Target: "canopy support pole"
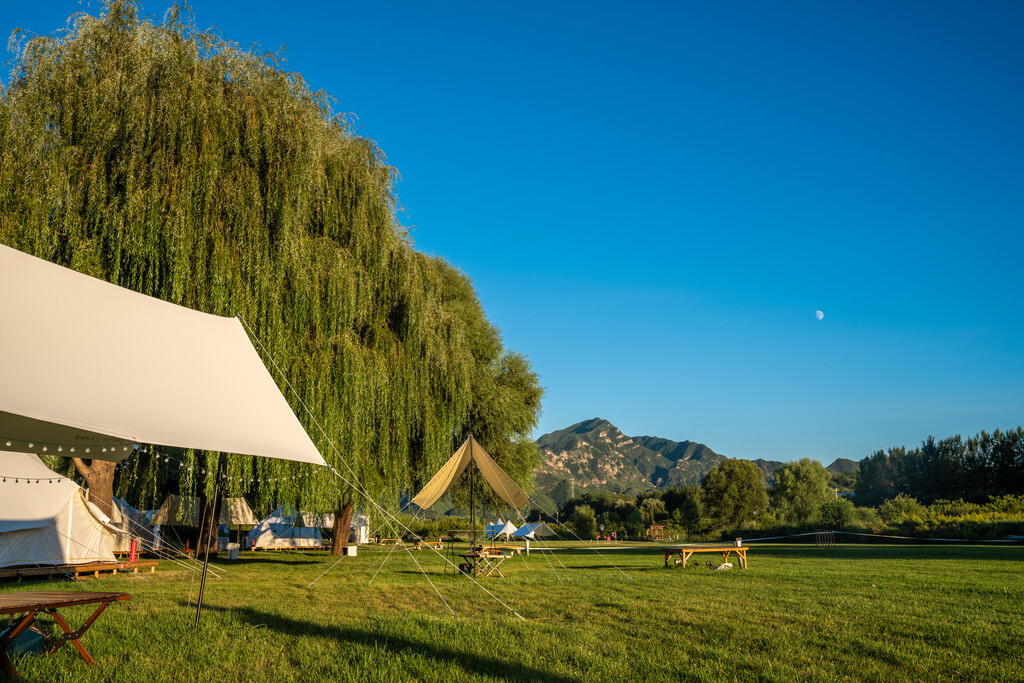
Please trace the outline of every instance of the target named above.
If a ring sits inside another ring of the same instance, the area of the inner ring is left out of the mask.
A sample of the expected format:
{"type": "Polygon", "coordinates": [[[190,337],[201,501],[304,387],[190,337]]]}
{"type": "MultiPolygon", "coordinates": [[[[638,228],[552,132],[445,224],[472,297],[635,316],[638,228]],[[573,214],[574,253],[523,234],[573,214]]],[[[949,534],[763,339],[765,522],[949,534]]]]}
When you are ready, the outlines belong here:
{"type": "Polygon", "coordinates": [[[475,552],[475,542],[476,538],[475,533],[476,529],[475,512],[475,463],[471,461],[470,466],[470,528],[470,552],[475,552]]]}
{"type": "Polygon", "coordinates": [[[217,504],[219,492],[220,469],[224,466],[224,461],[222,456],[220,465],[218,468],[218,475],[215,479],[213,498],[213,505],[210,511],[210,517],[206,540],[202,575],[200,588],[198,597],[195,626],[198,630],[204,594],[205,584],[208,571],[209,554],[211,542],[216,542],[216,537],[213,530],[219,527],[219,519],[214,519],[217,508],[217,504]]]}

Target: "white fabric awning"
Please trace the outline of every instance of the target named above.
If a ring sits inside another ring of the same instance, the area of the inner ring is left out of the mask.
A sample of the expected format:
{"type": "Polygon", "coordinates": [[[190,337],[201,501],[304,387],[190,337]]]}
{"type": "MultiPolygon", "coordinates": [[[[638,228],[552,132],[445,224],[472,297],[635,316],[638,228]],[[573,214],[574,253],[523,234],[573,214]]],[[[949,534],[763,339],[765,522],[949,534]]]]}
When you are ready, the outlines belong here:
{"type": "Polygon", "coordinates": [[[152,444],[277,458],[321,465],[326,464],[265,367],[238,319],[209,315],[122,288],[0,245],[0,450],[60,453],[88,458],[120,460],[131,454],[133,444],[152,444]]]}

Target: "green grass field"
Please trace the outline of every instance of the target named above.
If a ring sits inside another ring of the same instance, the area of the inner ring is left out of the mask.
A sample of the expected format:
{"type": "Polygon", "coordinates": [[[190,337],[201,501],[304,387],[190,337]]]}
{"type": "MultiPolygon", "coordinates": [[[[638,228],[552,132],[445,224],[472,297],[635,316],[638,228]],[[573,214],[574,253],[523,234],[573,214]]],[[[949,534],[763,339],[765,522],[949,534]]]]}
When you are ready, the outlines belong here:
{"type": "MultiPolygon", "coordinates": [[[[703,567],[665,568],[657,545],[597,554],[579,547],[505,561],[506,578],[483,579],[480,583],[526,619],[519,619],[465,577],[443,572],[443,561],[431,552],[394,552],[371,584],[389,549],[364,545],[356,558],[344,558],[312,587],[308,585],[338,560],[322,552],[244,554],[240,561],[215,563],[227,569],[226,579],[208,581],[201,628],[192,628],[199,576],[163,561],[159,572],[134,578],[118,575],[77,584],[65,582],[0,583],[0,591],[63,589],[131,591],[132,601],[113,604],[82,641],[100,663],[88,667],[70,646],[53,656],[23,658],[17,666],[27,680],[135,681],[220,680],[515,681],[712,680],[875,680],[879,681],[1024,680],[1021,647],[1024,642],[1024,547],[851,545],[819,549],[805,545],[763,545],[749,548],[750,569],[716,572],[703,567]],[[438,593],[424,577],[413,560],[422,565],[438,593]]],[[[88,607],[66,610],[76,622],[86,618],[88,607]]],[[[702,564],[714,556],[697,555],[702,564]]]]}

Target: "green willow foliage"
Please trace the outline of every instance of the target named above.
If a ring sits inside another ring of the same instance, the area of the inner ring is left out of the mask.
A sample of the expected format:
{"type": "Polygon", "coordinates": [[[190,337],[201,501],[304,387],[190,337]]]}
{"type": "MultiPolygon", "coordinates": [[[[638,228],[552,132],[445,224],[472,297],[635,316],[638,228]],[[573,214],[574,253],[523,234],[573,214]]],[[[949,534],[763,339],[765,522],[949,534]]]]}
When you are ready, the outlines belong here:
{"type": "MultiPolygon", "coordinates": [[[[519,482],[526,482],[537,459],[526,437],[536,422],[541,391],[525,357],[504,351],[497,330],[487,322],[469,280],[443,262],[417,253],[396,218],[394,172],[373,140],[355,135],[346,117],[333,115],[324,93],[312,92],[299,76],[281,71],[276,56],[249,52],[215,34],[197,31],[175,7],[159,25],[140,17],[133,3],[113,0],[98,17],[76,15],[62,34],[24,41],[7,86],[0,94],[0,242],[142,293],[213,314],[240,315],[285,374],[326,433],[322,434],[280,379],[275,377],[326,459],[349,478],[343,457],[369,492],[393,502],[436,469],[470,429],[519,482]]],[[[283,501],[325,511],[337,505],[343,485],[325,469],[260,458],[229,456],[226,463],[232,495],[249,493],[261,510],[283,501]]],[[[176,468],[145,454],[120,475],[119,490],[131,489],[149,503],[175,483],[187,494],[212,485],[201,473],[218,468],[218,453],[180,453],[192,467],[176,468]]],[[[137,342],[145,345],[147,331],[140,328],[137,342]]]]}

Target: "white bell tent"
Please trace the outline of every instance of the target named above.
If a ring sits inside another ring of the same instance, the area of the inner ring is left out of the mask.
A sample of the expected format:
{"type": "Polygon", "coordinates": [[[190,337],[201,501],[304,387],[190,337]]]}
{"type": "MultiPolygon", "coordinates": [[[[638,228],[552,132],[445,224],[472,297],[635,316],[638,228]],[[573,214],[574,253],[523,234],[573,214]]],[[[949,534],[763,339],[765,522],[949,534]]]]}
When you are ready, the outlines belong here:
{"type": "Polygon", "coordinates": [[[79,564],[103,561],[114,562],[115,539],[119,532],[99,509],[87,501],[81,488],[73,481],[49,469],[34,453],[9,453],[0,458],[0,567],[79,564]]]}
{"type": "Polygon", "coordinates": [[[253,527],[248,534],[246,546],[250,548],[281,548],[318,547],[322,545],[322,535],[319,528],[313,527],[297,526],[299,516],[297,511],[287,509],[284,505],[280,507],[253,527]]]}

